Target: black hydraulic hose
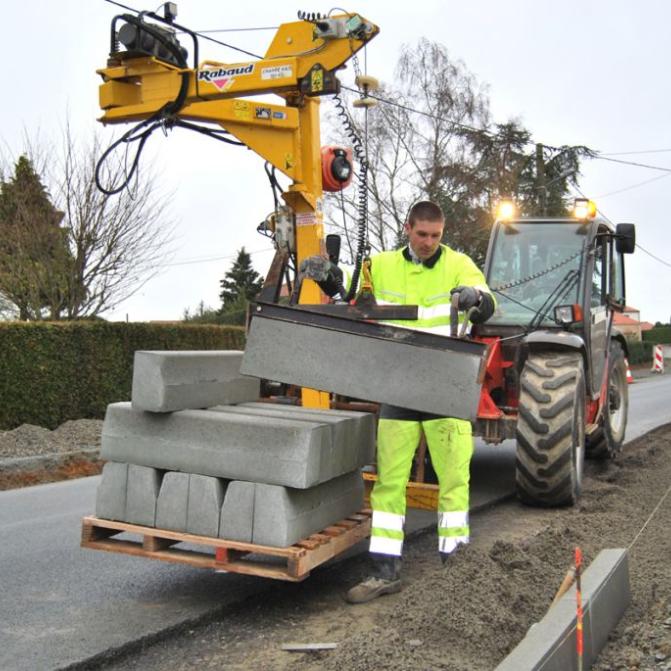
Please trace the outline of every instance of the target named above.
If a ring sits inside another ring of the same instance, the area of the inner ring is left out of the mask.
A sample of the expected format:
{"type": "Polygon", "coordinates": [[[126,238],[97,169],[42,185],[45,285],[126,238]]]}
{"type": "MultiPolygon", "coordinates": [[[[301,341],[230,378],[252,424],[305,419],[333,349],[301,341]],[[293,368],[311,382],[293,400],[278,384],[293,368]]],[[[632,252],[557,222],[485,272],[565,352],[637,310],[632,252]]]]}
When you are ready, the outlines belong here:
{"type": "MultiPolygon", "coordinates": [[[[153,131],[160,126],[164,120],[178,113],[184,105],[188,92],[190,72],[185,71],[180,73],[181,77],[180,88],[175,99],[165,104],[155,113],[135,126],[117,140],[104,152],[96,165],[95,172],[95,180],[97,188],[104,194],[109,196],[117,194],[127,187],[136,171],[138,166],[141,153],[147,140],[153,131]],[[129,143],[137,140],[139,143],[131,167],[121,185],[111,188],[104,187],[101,182],[100,177],[102,166],[109,155],[123,143],[129,143]],[[134,135],[143,128],[147,128],[137,136],[134,135]]],[[[117,19],[121,19],[137,27],[139,31],[143,31],[149,34],[161,43],[175,57],[178,67],[188,70],[188,64],[180,48],[165,37],[163,32],[155,29],[141,19],[129,14],[125,14],[114,18],[112,32],[113,48],[116,40],[116,32],[114,28],[117,19]]]]}
{"type": "Polygon", "coordinates": [[[358,202],[358,212],[359,218],[357,232],[357,239],[354,269],[349,290],[342,294],[345,301],[350,301],[356,294],[364,256],[366,252],[367,238],[368,206],[368,162],[362,141],[353,125],[342,100],[337,93],[334,97],[337,115],[341,118],[346,134],[351,142],[354,153],[361,166],[357,176],[358,202]]]}

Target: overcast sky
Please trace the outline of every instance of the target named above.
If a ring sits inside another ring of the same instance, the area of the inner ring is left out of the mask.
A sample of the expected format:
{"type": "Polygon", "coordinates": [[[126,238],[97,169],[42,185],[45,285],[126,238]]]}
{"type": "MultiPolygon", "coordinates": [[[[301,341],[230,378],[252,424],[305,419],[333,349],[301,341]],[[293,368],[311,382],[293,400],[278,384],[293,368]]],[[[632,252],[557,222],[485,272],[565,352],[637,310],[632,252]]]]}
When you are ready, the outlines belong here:
{"type": "MultiPolygon", "coordinates": [[[[671,173],[671,96],[669,79],[671,4],[665,0],[487,0],[393,3],[386,0],[360,0],[344,9],[361,13],[382,29],[367,49],[368,73],[390,83],[400,43],[414,44],[421,36],[441,43],[489,88],[493,118],[500,123],[516,117],[532,132],[535,141],[552,145],[583,144],[618,159],[667,168],[670,172],[597,160],[585,164],[580,189],[595,200],[608,219],[637,223],[637,243],[662,260],[656,260],[640,249],[627,261],[628,304],[639,307],[643,321],[671,321],[671,237],[667,230],[671,173]]],[[[242,245],[250,252],[256,269],[264,274],[272,256],[268,242],[254,231],[273,206],[261,159],[250,153],[181,130],[166,138],[155,132],[143,159],[159,167],[161,186],[174,195],[170,213],[177,225],[173,256],[156,277],[105,317],[116,320],[175,319],[201,301],[218,307],[219,281],[242,245]]],[[[1,73],[0,138],[7,152],[20,152],[24,132],[56,139],[68,114],[75,132],[87,137],[99,117],[97,68],[104,67],[109,47],[109,21],[120,10],[103,0],[28,0],[5,3],[0,29],[5,63],[1,73]]],[[[210,0],[181,0],[178,22],[197,30],[265,27],[295,20],[297,10],[328,12],[331,6],[261,1],[238,3],[210,0]]],[[[215,37],[257,53],[263,53],[274,32],[268,31],[221,33],[215,37]]],[[[201,57],[237,63],[246,57],[213,44],[201,42],[201,57]]],[[[146,6],[130,0],[125,3],[138,9],[156,9],[157,0],[146,6]]],[[[343,84],[353,85],[352,67],[342,73],[343,84]]]]}

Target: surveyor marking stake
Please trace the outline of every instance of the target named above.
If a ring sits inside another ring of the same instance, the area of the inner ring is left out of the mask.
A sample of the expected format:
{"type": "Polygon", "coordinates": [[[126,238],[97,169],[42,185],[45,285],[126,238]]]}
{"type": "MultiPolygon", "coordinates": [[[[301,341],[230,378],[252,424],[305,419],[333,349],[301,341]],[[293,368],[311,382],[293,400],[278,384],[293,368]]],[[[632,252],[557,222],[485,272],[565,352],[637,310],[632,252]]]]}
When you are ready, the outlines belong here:
{"type": "Polygon", "coordinates": [[[575,547],[575,560],[576,600],[576,639],[577,665],[578,671],[582,671],[583,667],[583,612],[582,605],[581,582],[582,553],[579,547],[575,547]]]}

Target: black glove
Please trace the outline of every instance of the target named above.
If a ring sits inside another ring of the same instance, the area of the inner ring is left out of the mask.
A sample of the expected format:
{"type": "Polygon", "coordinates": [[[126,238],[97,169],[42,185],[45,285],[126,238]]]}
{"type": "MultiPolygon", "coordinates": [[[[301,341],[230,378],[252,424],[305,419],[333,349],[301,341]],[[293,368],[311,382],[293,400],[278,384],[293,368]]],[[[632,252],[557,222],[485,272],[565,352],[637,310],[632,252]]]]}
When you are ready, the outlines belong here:
{"type": "Polygon", "coordinates": [[[326,280],[324,280],[317,283],[325,294],[332,298],[340,294],[340,298],[344,298],[346,292],[343,286],[343,281],[344,277],[343,272],[339,267],[332,263],[331,264],[326,280]]]}
{"type": "Polygon", "coordinates": [[[470,321],[474,324],[481,324],[488,320],[493,314],[495,310],[495,304],[494,300],[490,294],[486,292],[481,292],[481,299],[479,305],[470,312],[470,321]]]}
{"type": "Polygon", "coordinates": [[[451,290],[451,295],[459,292],[459,299],[458,308],[461,310],[467,310],[479,304],[481,299],[481,294],[479,290],[473,287],[467,286],[458,286],[451,290]]]}
{"type": "Polygon", "coordinates": [[[299,271],[306,277],[315,281],[326,295],[333,297],[341,292],[343,279],[343,273],[341,269],[326,258],[321,256],[311,256],[302,261],[299,271]]]}

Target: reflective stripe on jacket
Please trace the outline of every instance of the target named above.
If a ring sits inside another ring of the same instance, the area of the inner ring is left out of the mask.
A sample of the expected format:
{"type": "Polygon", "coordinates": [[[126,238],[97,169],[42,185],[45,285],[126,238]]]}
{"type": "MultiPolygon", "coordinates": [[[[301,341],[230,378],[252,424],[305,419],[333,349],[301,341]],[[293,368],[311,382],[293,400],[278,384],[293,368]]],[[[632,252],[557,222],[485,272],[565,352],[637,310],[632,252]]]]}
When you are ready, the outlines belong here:
{"type": "Polygon", "coordinates": [[[491,293],[482,273],[468,256],[441,244],[441,255],[432,267],[407,260],[402,250],[383,252],[373,257],[371,270],[374,293],[378,304],[418,305],[418,320],[414,321],[401,320],[388,322],[407,327],[424,330],[449,336],[450,316],[451,290],[459,285],[475,287],[481,291],[491,293]]]}

